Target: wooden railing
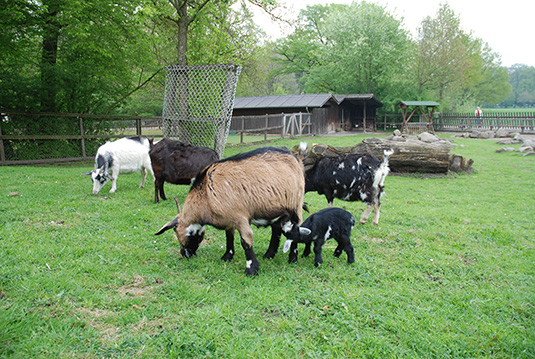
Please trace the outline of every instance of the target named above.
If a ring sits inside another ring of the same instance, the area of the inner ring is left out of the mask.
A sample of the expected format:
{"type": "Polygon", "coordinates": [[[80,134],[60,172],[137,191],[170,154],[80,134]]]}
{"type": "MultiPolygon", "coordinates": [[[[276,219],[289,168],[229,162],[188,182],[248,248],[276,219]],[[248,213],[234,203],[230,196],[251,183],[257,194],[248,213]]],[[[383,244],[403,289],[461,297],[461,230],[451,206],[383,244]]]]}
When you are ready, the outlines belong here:
{"type": "MultiPolygon", "coordinates": [[[[132,135],[139,135],[158,138],[162,138],[161,117],[123,116],[113,116],[101,115],[33,113],[10,112],[0,114],[0,165],[52,163],[85,160],[91,159],[99,145],[106,140],[132,135]],[[22,127],[17,127],[16,122],[18,116],[23,116],[27,119],[32,117],[42,128],[43,122],[57,117],[70,123],[71,132],[67,134],[54,134],[54,128],[47,128],[46,133],[27,131],[22,127]],[[68,153],[60,157],[49,156],[39,149],[40,144],[54,143],[51,141],[68,142],[70,146],[68,153]],[[32,142],[38,150],[34,152],[20,156],[15,152],[23,145],[32,142]],[[106,128],[105,132],[97,130],[102,127],[106,128]]],[[[500,128],[523,133],[535,133],[535,112],[517,113],[490,113],[477,118],[473,114],[451,113],[442,113],[435,116],[433,123],[435,131],[454,131],[495,130],[500,128]]],[[[257,116],[255,121],[252,117],[233,117],[230,131],[236,134],[240,134],[242,143],[244,134],[263,134],[266,140],[268,134],[279,134],[284,138],[288,130],[284,123],[282,114],[257,116]]],[[[401,114],[396,114],[377,115],[376,129],[387,131],[401,127],[401,114]]],[[[413,132],[422,132],[428,124],[421,121],[408,123],[413,132]]]]}
{"type": "Polygon", "coordinates": [[[162,120],[158,117],[124,116],[113,116],[107,115],[35,113],[10,112],[1,114],[0,121],[0,165],[8,165],[15,164],[19,165],[78,161],[91,159],[96,151],[96,147],[105,140],[124,137],[130,135],[149,135],[146,131],[152,131],[151,137],[161,137],[160,125],[162,120]],[[70,153],[62,156],[48,156],[42,148],[48,144],[54,147],[54,143],[63,143],[69,142],[70,153]],[[59,134],[54,134],[53,125],[44,122],[51,119],[60,119],[66,123],[71,130],[67,133],[59,134]],[[37,128],[45,128],[46,131],[31,130],[27,124],[32,121],[41,122],[37,128]],[[34,153],[19,153],[24,146],[31,148],[35,148],[34,153]],[[19,125],[21,116],[25,118],[25,125],[19,125]],[[95,127],[106,128],[106,131],[96,131],[95,127]],[[92,149],[88,151],[88,145],[92,149]]]}
{"type": "Polygon", "coordinates": [[[490,113],[477,117],[472,113],[441,113],[434,121],[434,127],[436,131],[462,131],[460,132],[475,130],[495,130],[499,129],[514,130],[524,133],[535,132],[535,112],[501,112],[499,113],[490,113]]]}

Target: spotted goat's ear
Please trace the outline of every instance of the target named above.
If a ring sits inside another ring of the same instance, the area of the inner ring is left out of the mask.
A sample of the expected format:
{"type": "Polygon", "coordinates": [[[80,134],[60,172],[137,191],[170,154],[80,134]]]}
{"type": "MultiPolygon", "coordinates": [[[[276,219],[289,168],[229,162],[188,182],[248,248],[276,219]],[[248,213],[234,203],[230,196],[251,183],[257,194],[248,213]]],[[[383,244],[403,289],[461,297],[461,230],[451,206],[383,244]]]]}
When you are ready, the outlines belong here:
{"type": "Polygon", "coordinates": [[[307,236],[311,234],[311,230],[305,227],[299,227],[299,231],[301,235],[307,235],[307,236]]]}

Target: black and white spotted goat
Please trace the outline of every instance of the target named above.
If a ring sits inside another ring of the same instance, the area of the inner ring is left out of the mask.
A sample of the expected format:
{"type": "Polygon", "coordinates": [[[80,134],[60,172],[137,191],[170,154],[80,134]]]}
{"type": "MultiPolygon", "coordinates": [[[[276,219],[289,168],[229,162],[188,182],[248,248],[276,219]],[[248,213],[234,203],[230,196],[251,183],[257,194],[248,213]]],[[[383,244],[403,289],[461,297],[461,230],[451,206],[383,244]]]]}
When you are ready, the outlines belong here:
{"type": "Polygon", "coordinates": [[[382,162],[374,155],[370,153],[358,154],[347,154],[334,157],[323,157],[318,160],[313,167],[305,171],[305,192],[315,191],[326,196],[329,206],[333,205],[334,197],[347,201],[363,201],[367,206],[360,219],[360,223],[364,224],[367,220],[373,208],[375,212],[372,223],[377,226],[380,216],[381,196],[384,190],[384,182],[390,170],[388,164],[389,157],[393,154],[392,150],[384,151],[382,162]]]}
{"type": "Polygon", "coordinates": [[[321,255],[323,244],[329,239],[333,238],[337,241],[338,245],[334,252],[334,257],[339,257],[344,250],[347,255],[347,260],[348,264],[354,263],[354,250],[350,240],[351,232],[355,222],[353,215],[349,212],[343,209],[334,207],[330,207],[319,211],[309,216],[299,228],[298,234],[294,231],[286,235],[288,239],[285,243],[283,251],[286,252],[290,249],[289,262],[292,263],[297,261],[298,252],[297,243],[305,243],[305,249],[303,253],[303,257],[307,257],[311,252],[311,243],[314,241],[315,267],[324,262],[321,255]]]}
{"type": "Polygon", "coordinates": [[[149,151],[151,146],[151,141],[146,138],[138,136],[130,136],[111,142],[107,142],[98,148],[95,158],[95,166],[93,170],[82,175],[90,175],[93,183],[93,194],[97,194],[110,178],[112,183],[111,193],[115,192],[117,188],[116,183],[119,173],[128,173],[141,172],[142,178],[140,188],[144,187],[147,171],[148,170],[154,178],[154,175],[149,155],[149,151]]]}

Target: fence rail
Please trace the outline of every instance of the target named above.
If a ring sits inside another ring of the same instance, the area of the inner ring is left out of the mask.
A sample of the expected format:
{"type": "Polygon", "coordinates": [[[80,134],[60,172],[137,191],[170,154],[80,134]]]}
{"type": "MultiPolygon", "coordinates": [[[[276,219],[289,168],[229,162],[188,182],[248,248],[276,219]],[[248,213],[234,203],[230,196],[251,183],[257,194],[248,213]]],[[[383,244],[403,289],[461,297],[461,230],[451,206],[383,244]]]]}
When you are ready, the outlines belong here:
{"type": "Polygon", "coordinates": [[[435,130],[440,131],[461,131],[461,132],[473,130],[493,130],[502,129],[515,131],[519,131],[523,133],[535,132],[535,113],[531,112],[508,113],[504,112],[502,113],[493,113],[485,114],[479,117],[475,117],[474,114],[460,113],[442,113],[435,120],[435,130]]]}
{"type": "MultiPolygon", "coordinates": [[[[161,117],[89,115],[90,114],[65,114],[8,112],[0,114],[0,165],[54,163],[85,160],[91,160],[97,148],[106,140],[124,137],[130,135],[137,135],[158,138],[163,137],[161,117]],[[47,148],[58,146],[65,149],[60,156],[52,156],[47,152],[47,148]],[[70,130],[54,135],[56,123],[67,124],[70,130]],[[21,118],[26,121],[24,126],[19,124],[21,118]],[[26,146],[26,152],[21,151],[26,146]]],[[[490,130],[503,129],[525,133],[535,133],[535,112],[528,113],[490,113],[477,118],[472,114],[455,114],[449,113],[437,114],[434,120],[434,131],[462,132],[474,130],[490,130]]],[[[230,132],[239,135],[242,143],[244,134],[264,134],[264,140],[269,135],[279,135],[283,138],[290,134],[296,135],[311,134],[311,121],[307,114],[279,114],[258,116],[232,117],[230,132]]],[[[386,130],[401,128],[402,117],[398,114],[385,114],[377,117],[376,128],[386,130]]],[[[415,131],[420,131],[421,127],[420,122],[410,122],[415,131]]]]}
{"type": "Polygon", "coordinates": [[[99,145],[107,140],[124,137],[130,135],[146,135],[151,131],[156,132],[154,137],[162,137],[160,128],[162,120],[158,117],[124,116],[100,115],[61,113],[27,113],[12,111],[7,114],[3,112],[0,117],[0,165],[20,165],[78,161],[92,159],[99,145]],[[64,134],[54,134],[56,125],[62,125],[64,134]]]}

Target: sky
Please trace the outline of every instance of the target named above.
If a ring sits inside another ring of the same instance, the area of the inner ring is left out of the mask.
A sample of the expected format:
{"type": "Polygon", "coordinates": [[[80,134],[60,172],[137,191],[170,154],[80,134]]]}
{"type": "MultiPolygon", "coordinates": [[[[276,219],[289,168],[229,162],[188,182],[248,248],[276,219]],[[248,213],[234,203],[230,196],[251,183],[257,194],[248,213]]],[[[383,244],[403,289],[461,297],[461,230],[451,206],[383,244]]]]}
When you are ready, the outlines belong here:
{"type": "MultiPolygon", "coordinates": [[[[462,28],[467,32],[472,32],[473,36],[481,39],[489,45],[493,51],[501,56],[503,66],[509,67],[515,64],[523,64],[535,67],[535,46],[532,39],[535,34],[535,0],[509,0],[504,2],[481,0],[366,0],[384,7],[397,19],[403,19],[404,27],[411,32],[414,36],[423,19],[428,16],[435,17],[441,4],[447,2],[455,13],[460,19],[462,28]]],[[[263,14],[260,10],[254,9],[255,20],[272,39],[280,38],[291,33],[291,28],[271,21],[267,15],[263,14]]],[[[337,3],[350,4],[352,0],[333,0],[329,1],[313,0],[279,0],[278,2],[287,8],[285,17],[295,18],[300,9],[304,8],[308,5],[337,3]]]]}

